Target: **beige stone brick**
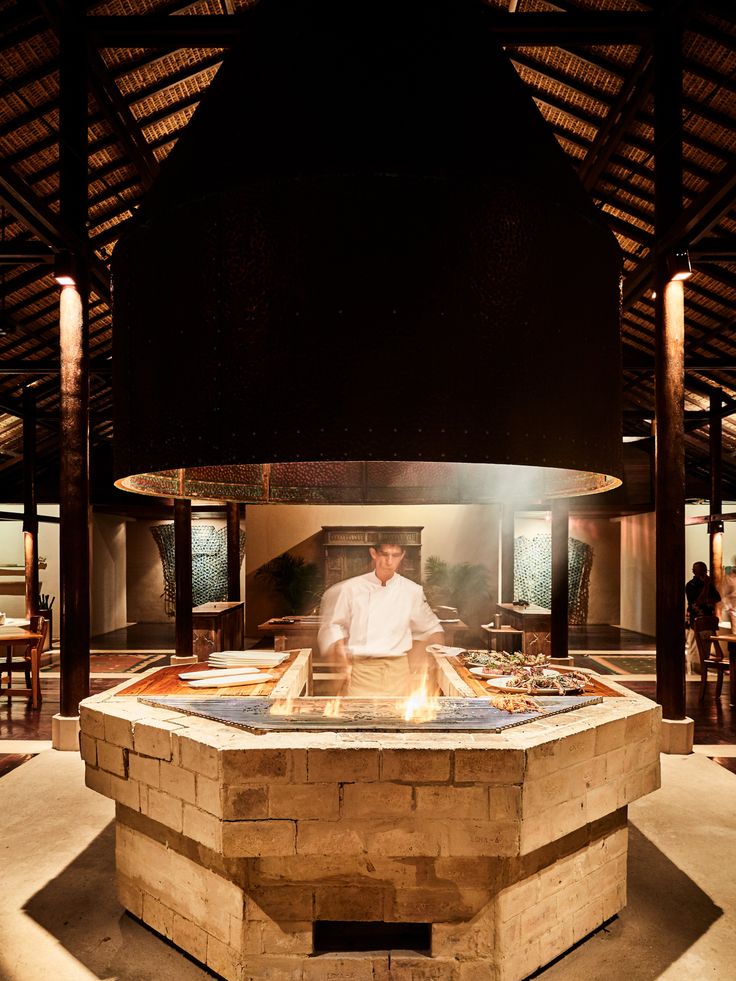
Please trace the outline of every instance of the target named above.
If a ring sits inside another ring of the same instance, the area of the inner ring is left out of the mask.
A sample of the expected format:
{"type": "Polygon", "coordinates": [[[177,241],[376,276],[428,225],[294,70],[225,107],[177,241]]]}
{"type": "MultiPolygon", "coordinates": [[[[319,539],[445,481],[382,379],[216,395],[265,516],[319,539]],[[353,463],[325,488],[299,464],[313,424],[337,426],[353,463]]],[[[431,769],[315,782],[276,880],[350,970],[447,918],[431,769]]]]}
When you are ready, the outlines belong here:
{"type": "Polygon", "coordinates": [[[204,776],[210,779],[217,779],[219,775],[219,757],[216,747],[203,743],[200,739],[181,731],[174,735],[174,742],[178,745],[180,763],[186,769],[204,776]]]}
{"type": "MultiPolygon", "coordinates": [[[[390,981],[457,981],[458,963],[453,956],[423,956],[409,952],[405,953],[390,952],[390,981]]],[[[479,977],[475,981],[482,981],[479,977]]]]}
{"type": "Polygon", "coordinates": [[[525,767],[525,753],[521,750],[471,749],[457,749],[454,754],[455,782],[485,783],[493,785],[518,784],[523,780],[525,767]]]}
{"type": "Polygon", "coordinates": [[[98,739],[104,739],[104,726],[105,716],[100,710],[86,705],[83,702],[80,706],[80,731],[91,738],[98,739]]]}
{"type": "Polygon", "coordinates": [[[371,817],[387,819],[393,817],[410,817],[413,809],[413,790],[411,786],[395,783],[375,783],[365,784],[346,784],[343,788],[343,797],[340,812],[348,819],[371,817]]]}
{"type": "Polygon", "coordinates": [[[306,821],[297,821],[297,831],[296,850],[299,855],[331,856],[362,855],[366,850],[366,842],[364,838],[366,827],[362,822],[336,822],[306,821]]]}
{"type": "Polygon", "coordinates": [[[295,885],[288,882],[281,885],[268,885],[252,887],[245,903],[245,915],[248,920],[274,919],[278,922],[308,920],[314,920],[314,888],[310,885],[295,885]]]}
{"type": "Polygon", "coordinates": [[[517,947],[499,959],[496,965],[496,981],[519,981],[533,973],[541,964],[541,960],[539,940],[534,940],[517,947]]]}
{"type": "Polygon", "coordinates": [[[295,854],[296,826],[294,821],[286,820],[250,821],[226,822],[222,825],[222,846],[223,854],[228,857],[246,856],[251,857],[289,855],[295,854]]]}
{"type": "Polygon", "coordinates": [[[397,781],[417,783],[443,782],[450,779],[451,771],[452,753],[447,750],[421,749],[394,750],[384,749],[381,758],[381,778],[385,781],[397,781]]]}
{"type": "Polygon", "coordinates": [[[625,751],[625,747],[623,747],[610,751],[606,755],[606,780],[610,781],[623,775],[624,771],[625,751]]]}
{"type": "Polygon", "coordinates": [[[525,782],[522,792],[522,812],[525,818],[530,817],[548,809],[552,806],[570,799],[575,789],[580,796],[584,791],[584,786],[578,772],[578,781],[574,781],[576,768],[567,768],[563,770],[557,770],[535,779],[530,779],[525,782]],[[579,783],[578,787],[573,787],[574,782],[579,783]]]}
{"type": "Polygon", "coordinates": [[[231,920],[231,936],[228,942],[235,950],[240,950],[243,955],[260,955],[264,954],[263,934],[264,920],[251,920],[239,923],[231,920]]]}
{"type": "Polygon", "coordinates": [[[142,919],[154,930],[166,938],[171,939],[173,932],[173,911],[148,893],[144,893],[143,898],[143,908],[142,919]]]}
{"type": "Polygon", "coordinates": [[[558,892],[563,891],[579,880],[579,867],[573,855],[559,860],[548,867],[540,870],[538,874],[540,886],[540,893],[541,897],[551,896],[558,892]]]}
{"type": "Polygon", "coordinates": [[[118,872],[116,876],[116,887],[117,897],[120,904],[132,914],[138,918],[142,918],[143,910],[143,893],[140,887],[128,876],[118,872]]]}
{"type": "Polygon", "coordinates": [[[110,783],[111,775],[105,771],[87,765],[85,769],[85,783],[88,788],[106,797],[112,797],[110,783]]]}
{"type": "Polygon", "coordinates": [[[133,728],[134,722],[129,716],[123,715],[115,715],[106,710],[104,718],[105,741],[128,749],[133,749],[133,728]]]}
{"type": "Polygon", "coordinates": [[[130,751],[128,758],[129,773],[130,777],[150,787],[159,788],[160,784],[160,760],[148,757],[143,757],[130,751]]]}
{"type": "Polygon", "coordinates": [[[127,752],[122,747],[116,746],[106,742],[99,742],[97,749],[97,753],[99,765],[102,769],[121,777],[127,776],[127,752]]]}
{"type": "Polygon", "coordinates": [[[127,807],[137,811],[140,811],[140,796],[139,792],[140,786],[136,781],[122,778],[111,774],[110,781],[110,787],[111,793],[115,800],[127,807]]]}
{"type": "Polygon", "coordinates": [[[389,965],[388,953],[366,953],[362,952],[354,954],[324,954],[313,957],[304,963],[303,970],[303,981],[375,981],[379,971],[388,976],[389,965]]]}
{"type": "Polygon", "coordinates": [[[483,855],[514,855],[519,853],[520,829],[518,823],[483,821],[448,821],[449,847],[447,854],[460,856],[483,855]]]}
{"type": "Polygon", "coordinates": [[[436,856],[440,854],[447,854],[447,831],[445,822],[409,821],[399,819],[382,827],[376,822],[368,822],[365,832],[367,840],[368,851],[371,855],[397,857],[426,856],[436,856]]]}
{"type": "Polygon", "coordinates": [[[319,920],[338,920],[381,921],[385,919],[385,889],[381,887],[343,885],[339,883],[331,883],[317,886],[314,891],[315,901],[315,918],[319,920]]]}
{"type": "Polygon", "coordinates": [[[207,938],[207,933],[196,924],[178,914],[174,914],[172,929],[172,940],[174,944],[191,955],[202,964],[206,964],[207,938]]]}
{"type": "Polygon", "coordinates": [[[556,895],[546,896],[540,890],[540,898],[537,903],[521,911],[521,934],[525,941],[538,940],[542,935],[556,919],[558,907],[556,895]]]}
{"type": "Polygon", "coordinates": [[[601,925],[604,921],[602,900],[599,897],[590,903],[580,908],[577,912],[572,924],[573,938],[574,943],[591,933],[601,925]]]}
{"type": "Polygon", "coordinates": [[[219,781],[214,779],[210,779],[199,773],[196,773],[196,803],[199,808],[219,817],[223,817],[223,809],[221,797],[221,789],[219,781]]]}
{"type": "Polygon", "coordinates": [[[307,762],[308,782],[319,783],[342,782],[346,783],[376,781],[379,779],[379,749],[370,749],[339,748],[341,749],[316,749],[308,751],[307,762]]]}
{"type": "Polygon", "coordinates": [[[420,786],[415,789],[416,808],[418,816],[446,817],[456,821],[467,819],[487,819],[489,814],[488,789],[482,786],[434,786],[424,787],[420,786]]]}
{"type": "Polygon", "coordinates": [[[216,851],[222,850],[222,822],[216,817],[185,802],[183,806],[183,831],[184,835],[193,839],[216,851]]]}
{"type": "Polygon", "coordinates": [[[488,903],[488,893],[484,890],[462,888],[446,883],[437,882],[409,889],[395,889],[387,898],[386,919],[392,921],[423,922],[440,922],[444,920],[459,920],[466,921],[471,919],[488,903]]]}
{"type": "Polygon", "coordinates": [[[516,821],[520,819],[522,811],[522,786],[511,785],[505,786],[500,785],[488,787],[489,801],[489,816],[491,820],[511,820],[516,821]]]}
{"type": "Polygon", "coordinates": [[[619,719],[597,726],[595,730],[595,756],[605,755],[611,751],[623,747],[625,740],[625,735],[626,723],[625,719],[619,719]]]}
{"type": "Polygon", "coordinates": [[[80,753],[83,760],[91,766],[96,767],[98,762],[97,757],[97,740],[81,731],[80,736],[80,753]]]}
{"type": "Polygon", "coordinates": [[[432,955],[440,956],[457,957],[463,959],[481,956],[491,956],[495,950],[495,926],[491,908],[488,906],[470,921],[465,920],[457,922],[433,922],[432,927],[432,955]]]}
{"type": "Polygon", "coordinates": [[[142,807],[145,814],[155,821],[179,832],[183,832],[183,802],[179,799],[152,788],[149,789],[142,807]]]}
{"type": "Polygon", "coordinates": [[[299,749],[250,749],[246,751],[239,749],[223,749],[221,753],[222,779],[226,785],[241,786],[251,784],[305,782],[306,751],[299,749]]]}
{"type": "Polygon", "coordinates": [[[292,954],[311,955],[313,950],[312,939],[312,922],[292,922],[280,924],[271,920],[263,922],[262,941],[264,954],[292,954]]]}
{"type": "Polygon", "coordinates": [[[196,796],[195,777],[193,773],[171,763],[160,762],[160,789],[171,796],[178,798],[192,804],[196,803],[196,796]]]}
{"type": "Polygon", "coordinates": [[[540,879],[539,874],[534,874],[528,878],[512,885],[501,891],[498,897],[497,906],[499,922],[504,923],[519,915],[525,910],[537,904],[540,899],[540,879]]]}
{"type": "Polygon", "coordinates": [[[648,709],[628,715],[625,721],[625,743],[628,744],[650,737],[651,733],[651,714],[649,709],[648,709]]]}
{"type": "Polygon", "coordinates": [[[146,719],[135,723],[133,732],[134,746],[136,753],[166,761],[170,761],[172,757],[172,745],[171,738],[172,734],[182,727],[169,722],[161,720],[146,719]]]}
{"type": "Polygon", "coordinates": [[[585,796],[551,806],[547,811],[530,818],[525,817],[521,824],[520,845],[521,854],[526,854],[550,842],[560,838],[586,824],[585,796]]]}
{"type": "Polygon", "coordinates": [[[564,910],[559,910],[555,919],[548,924],[547,929],[539,936],[539,953],[541,965],[546,965],[573,946],[573,939],[572,916],[564,910]]]}
{"type": "Polygon", "coordinates": [[[618,806],[618,787],[616,783],[611,783],[587,791],[586,796],[586,811],[588,821],[594,821],[616,810],[618,806]]]}
{"type": "Polygon", "coordinates": [[[268,801],[268,816],[275,818],[338,820],[340,810],[339,786],[335,783],[328,784],[301,784],[275,785],[269,788],[268,801]]]}
{"type": "MultiPolygon", "coordinates": [[[[494,959],[489,958],[473,962],[458,962],[457,971],[454,981],[502,981],[500,971],[494,959]]],[[[510,981],[510,977],[502,980],[505,981],[510,981]]]]}
{"type": "Polygon", "coordinates": [[[243,959],[241,972],[238,976],[238,981],[302,981],[302,957],[296,955],[292,956],[272,956],[264,955],[259,957],[247,957],[243,959]]]}
{"type": "Polygon", "coordinates": [[[223,814],[224,820],[249,820],[264,819],[268,817],[268,800],[269,792],[267,786],[224,786],[223,814]]]}
{"type": "MultiPolygon", "coordinates": [[[[209,968],[229,981],[239,981],[248,977],[243,972],[243,958],[239,951],[235,951],[233,948],[212,936],[208,936],[207,943],[206,963],[209,968]]],[[[263,973],[262,977],[266,979],[269,975],[263,973]]],[[[254,981],[259,975],[252,975],[254,981]]]]}

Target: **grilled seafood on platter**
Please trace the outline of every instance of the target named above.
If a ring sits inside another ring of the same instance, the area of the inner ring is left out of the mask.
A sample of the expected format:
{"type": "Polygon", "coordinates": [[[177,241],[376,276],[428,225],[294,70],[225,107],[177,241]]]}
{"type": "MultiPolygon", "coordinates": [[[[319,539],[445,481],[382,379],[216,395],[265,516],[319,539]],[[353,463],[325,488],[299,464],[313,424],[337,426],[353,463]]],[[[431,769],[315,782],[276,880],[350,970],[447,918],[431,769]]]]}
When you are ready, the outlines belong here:
{"type": "Polygon", "coordinates": [[[490,703],[494,708],[511,713],[534,712],[543,712],[544,710],[540,705],[531,698],[525,695],[511,694],[497,694],[490,697],[490,703]]]}

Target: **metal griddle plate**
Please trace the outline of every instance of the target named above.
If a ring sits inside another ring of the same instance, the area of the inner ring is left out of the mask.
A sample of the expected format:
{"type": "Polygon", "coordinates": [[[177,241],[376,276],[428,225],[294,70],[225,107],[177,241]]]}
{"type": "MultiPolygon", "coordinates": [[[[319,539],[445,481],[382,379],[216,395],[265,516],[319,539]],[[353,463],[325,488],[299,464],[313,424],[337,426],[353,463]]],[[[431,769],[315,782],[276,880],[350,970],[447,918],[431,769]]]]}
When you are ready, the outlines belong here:
{"type": "Polygon", "coordinates": [[[324,717],[323,712],[327,698],[304,697],[293,700],[291,716],[269,714],[276,700],[268,698],[222,697],[203,699],[183,697],[138,697],[142,703],[212,720],[260,734],[277,731],[356,731],[379,732],[424,731],[495,732],[586,706],[603,702],[601,696],[535,696],[535,700],[543,710],[513,714],[493,707],[486,698],[439,698],[440,708],[436,718],[427,722],[408,722],[399,716],[398,704],[402,699],[380,699],[342,698],[340,717],[324,717]]]}

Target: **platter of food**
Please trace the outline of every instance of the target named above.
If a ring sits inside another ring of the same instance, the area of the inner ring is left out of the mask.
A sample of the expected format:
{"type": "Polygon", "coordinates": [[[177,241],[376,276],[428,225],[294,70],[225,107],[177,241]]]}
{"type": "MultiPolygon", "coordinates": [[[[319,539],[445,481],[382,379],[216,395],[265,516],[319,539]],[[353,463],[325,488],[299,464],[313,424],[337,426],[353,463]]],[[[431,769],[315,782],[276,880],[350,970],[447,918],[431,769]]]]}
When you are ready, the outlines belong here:
{"type": "Polygon", "coordinates": [[[584,693],[586,689],[592,687],[591,679],[585,674],[577,671],[561,672],[532,672],[521,670],[504,677],[486,679],[486,684],[490,688],[512,694],[522,694],[538,696],[549,695],[558,696],[563,695],[579,695],[584,693]]]}
{"type": "MultiPolygon", "coordinates": [[[[497,679],[501,679],[508,676],[508,668],[489,666],[478,666],[469,668],[470,673],[482,678],[488,679],[490,678],[497,679]]],[[[559,676],[561,672],[551,669],[542,669],[542,676],[551,678],[559,676]]]]}

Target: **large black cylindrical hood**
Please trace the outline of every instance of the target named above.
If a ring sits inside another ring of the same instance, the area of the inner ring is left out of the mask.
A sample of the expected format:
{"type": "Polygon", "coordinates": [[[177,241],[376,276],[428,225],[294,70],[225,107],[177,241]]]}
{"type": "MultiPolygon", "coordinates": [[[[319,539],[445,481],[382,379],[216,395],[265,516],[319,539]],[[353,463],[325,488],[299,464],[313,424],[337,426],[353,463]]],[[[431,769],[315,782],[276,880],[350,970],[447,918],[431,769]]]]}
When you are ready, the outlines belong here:
{"type": "Polygon", "coordinates": [[[264,0],[243,17],[243,41],[228,57],[113,257],[116,475],[121,486],[146,493],[246,500],[406,500],[409,487],[424,486],[424,500],[486,500],[498,495],[513,466],[551,468],[536,488],[540,494],[586,493],[617,485],[621,470],[620,401],[620,257],[614,238],[587,197],[516,73],[486,25],[484,4],[459,0],[377,0],[366,7],[337,0],[264,0]],[[466,475],[450,464],[477,464],[466,475]]]}

